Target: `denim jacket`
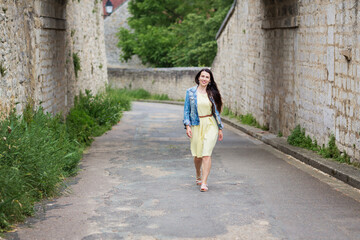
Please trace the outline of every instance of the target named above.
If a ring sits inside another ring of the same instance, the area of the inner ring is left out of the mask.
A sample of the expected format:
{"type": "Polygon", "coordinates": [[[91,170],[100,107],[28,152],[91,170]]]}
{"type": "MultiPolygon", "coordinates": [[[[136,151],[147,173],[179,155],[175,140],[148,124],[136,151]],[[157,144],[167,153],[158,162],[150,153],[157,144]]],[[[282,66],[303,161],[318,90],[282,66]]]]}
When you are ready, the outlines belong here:
{"type": "MultiPolygon", "coordinates": [[[[184,118],[183,122],[185,127],[185,129],[187,125],[191,126],[200,124],[200,121],[197,110],[197,87],[199,86],[195,86],[191,88],[189,88],[186,92],[186,96],[184,106],[184,118]]],[[[217,123],[219,129],[223,129],[223,125],[221,121],[220,115],[216,107],[216,105],[212,97],[210,99],[213,104],[215,109],[215,113],[213,115],[217,123]]]]}

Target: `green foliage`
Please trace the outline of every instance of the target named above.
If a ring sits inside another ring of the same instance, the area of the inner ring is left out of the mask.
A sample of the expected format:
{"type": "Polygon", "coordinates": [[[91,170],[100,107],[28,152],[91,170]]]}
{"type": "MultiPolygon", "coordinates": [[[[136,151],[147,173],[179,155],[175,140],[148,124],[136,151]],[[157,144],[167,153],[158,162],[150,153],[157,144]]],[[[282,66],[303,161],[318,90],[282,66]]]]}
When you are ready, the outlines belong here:
{"type": "Polygon", "coordinates": [[[84,94],[80,93],[79,96],[75,97],[74,106],[70,111],[66,119],[66,124],[71,137],[80,143],[88,145],[92,142],[92,136],[97,136],[101,135],[109,129],[120,120],[122,110],[130,110],[130,98],[118,91],[108,88],[107,88],[105,93],[99,94],[95,96],[87,89],[84,94]]]}
{"type": "Polygon", "coordinates": [[[117,91],[121,92],[122,95],[127,96],[132,99],[136,100],[137,99],[144,99],[161,100],[170,100],[170,99],[167,94],[151,94],[147,91],[143,89],[136,89],[132,90],[124,88],[125,89],[117,89],[117,91]]]}
{"type": "Polygon", "coordinates": [[[208,0],[205,5],[203,0],[185,0],[181,1],[173,0],[165,0],[161,1],[153,0],[134,0],[129,2],[129,9],[133,17],[129,18],[130,31],[122,27],[118,33],[119,41],[118,45],[122,50],[121,60],[127,61],[135,54],[139,56],[143,63],[158,67],[189,66],[210,66],[216,54],[217,48],[215,36],[233,1],[234,0],[208,0]]]}
{"type": "Polygon", "coordinates": [[[0,73],[1,77],[4,77],[6,74],[6,69],[3,65],[3,62],[0,62],[0,73]]]}
{"type": "Polygon", "coordinates": [[[351,164],[350,159],[345,150],[342,154],[336,145],[336,140],[334,135],[332,134],[330,137],[327,147],[324,147],[319,150],[319,154],[326,158],[331,158],[343,163],[346,163],[351,164]]]}
{"type": "Polygon", "coordinates": [[[336,145],[336,140],[334,135],[333,134],[331,135],[327,146],[325,148],[324,144],[322,147],[318,146],[317,141],[315,140],[313,141],[310,137],[305,135],[305,129],[300,127],[300,125],[297,125],[294,129],[289,136],[287,140],[289,144],[300,147],[315,151],[325,158],[331,158],[337,161],[350,164],[350,158],[345,151],[342,154],[336,145]]]}
{"type": "Polygon", "coordinates": [[[223,116],[226,116],[230,118],[235,118],[236,116],[237,115],[233,113],[228,107],[224,107],[222,113],[223,116]]]}
{"type": "Polygon", "coordinates": [[[71,31],[71,37],[73,37],[75,35],[76,31],[77,30],[73,29],[71,31]]]}
{"type": "Polygon", "coordinates": [[[253,118],[253,115],[248,113],[249,114],[243,115],[240,116],[241,123],[252,126],[257,126],[259,125],[256,120],[254,116],[253,118]]]}
{"type": "Polygon", "coordinates": [[[315,144],[309,136],[306,136],[305,131],[305,129],[300,127],[300,125],[297,125],[288,137],[287,140],[287,142],[291,145],[300,147],[316,151],[318,150],[318,148],[317,144],[315,144]]]}
{"type": "Polygon", "coordinates": [[[152,99],[157,100],[170,100],[170,99],[167,94],[155,94],[151,96],[152,99]]]}
{"type": "Polygon", "coordinates": [[[76,79],[78,76],[78,71],[81,71],[81,67],[80,58],[78,54],[79,53],[73,53],[73,62],[76,79]]]}
{"type": "Polygon", "coordinates": [[[18,116],[14,109],[9,116],[0,122],[0,232],[9,230],[13,223],[24,220],[26,216],[32,215],[34,203],[42,199],[57,195],[60,187],[62,187],[64,178],[76,174],[84,146],[89,145],[93,136],[97,136],[109,129],[120,120],[122,110],[130,110],[130,97],[118,90],[107,88],[105,92],[93,96],[89,90],[76,98],[74,107],[70,111],[65,121],[60,115],[54,116],[44,112],[42,108],[34,109],[31,99],[25,109],[22,116],[18,116]]]}
{"type": "Polygon", "coordinates": [[[254,116],[250,113],[249,113],[245,115],[238,115],[233,113],[229,108],[225,107],[224,108],[221,115],[226,116],[227,116],[231,118],[235,118],[236,119],[243,124],[253,126],[261,129],[267,131],[269,130],[267,126],[266,125],[262,126],[258,123],[254,116]]]}
{"type": "Polygon", "coordinates": [[[53,117],[49,114],[45,114],[41,108],[31,113],[32,119],[19,118],[13,110],[9,117],[0,123],[0,129],[2,140],[0,143],[0,229],[5,229],[9,228],[12,222],[23,220],[25,216],[33,214],[33,203],[43,198],[53,196],[57,193],[59,186],[61,186],[63,178],[74,174],[81,156],[78,146],[68,136],[65,125],[61,121],[59,116],[53,117]]]}

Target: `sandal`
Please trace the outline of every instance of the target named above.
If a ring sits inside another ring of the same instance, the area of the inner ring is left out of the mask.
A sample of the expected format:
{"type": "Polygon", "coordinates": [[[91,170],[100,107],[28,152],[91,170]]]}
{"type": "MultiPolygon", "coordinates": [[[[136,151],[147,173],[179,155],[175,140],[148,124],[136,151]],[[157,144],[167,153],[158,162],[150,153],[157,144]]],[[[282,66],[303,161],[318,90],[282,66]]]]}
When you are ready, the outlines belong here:
{"type": "Polygon", "coordinates": [[[207,184],[201,184],[200,192],[201,190],[201,192],[205,192],[208,191],[208,187],[207,184]]]}
{"type": "Polygon", "coordinates": [[[201,185],[202,183],[201,177],[197,177],[196,179],[196,183],[197,185],[201,185]]]}

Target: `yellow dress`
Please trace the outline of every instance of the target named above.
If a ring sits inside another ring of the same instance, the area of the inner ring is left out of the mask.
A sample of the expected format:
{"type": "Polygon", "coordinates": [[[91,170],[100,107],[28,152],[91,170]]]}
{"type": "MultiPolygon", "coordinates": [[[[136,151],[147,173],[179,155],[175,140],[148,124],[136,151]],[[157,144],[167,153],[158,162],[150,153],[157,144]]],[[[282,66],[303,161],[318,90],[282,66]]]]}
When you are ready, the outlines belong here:
{"type": "MultiPolygon", "coordinates": [[[[195,157],[211,156],[212,152],[217,140],[218,136],[218,127],[215,120],[213,116],[208,117],[199,118],[200,124],[196,126],[191,126],[192,133],[191,144],[191,151],[193,156],[195,157]]],[[[212,115],[211,107],[212,105],[206,93],[204,94],[197,92],[197,105],[198,115],[201,116],[212,115]]]]}

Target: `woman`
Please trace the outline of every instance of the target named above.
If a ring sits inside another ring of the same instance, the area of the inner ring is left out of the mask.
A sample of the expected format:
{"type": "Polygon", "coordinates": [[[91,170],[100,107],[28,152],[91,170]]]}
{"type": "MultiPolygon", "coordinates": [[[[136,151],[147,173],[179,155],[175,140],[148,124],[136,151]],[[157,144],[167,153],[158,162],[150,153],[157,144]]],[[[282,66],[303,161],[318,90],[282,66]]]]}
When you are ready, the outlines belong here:
{"type": "Polygon", "coordinates": [[[219,112],[221,112],[222,106],[222,101],[220,93],[214,80],[212,72],[208,69],[203,69],[195,76],[195,81],[197,85],[187,90],[184,107],[184,123],[187,135],[191,141],[191,151],[194,158],[194,163],[196,170],[196,181],[197,185],[201,185],[200,191],[204,192],[208,190],[207,180],[211,167],[211,154],[217,140],[222,141],[223,137],[222,131],[223,127],[219,112]],[[202,176],[201,173],[201,167],[202,169],[202,176]]]}

